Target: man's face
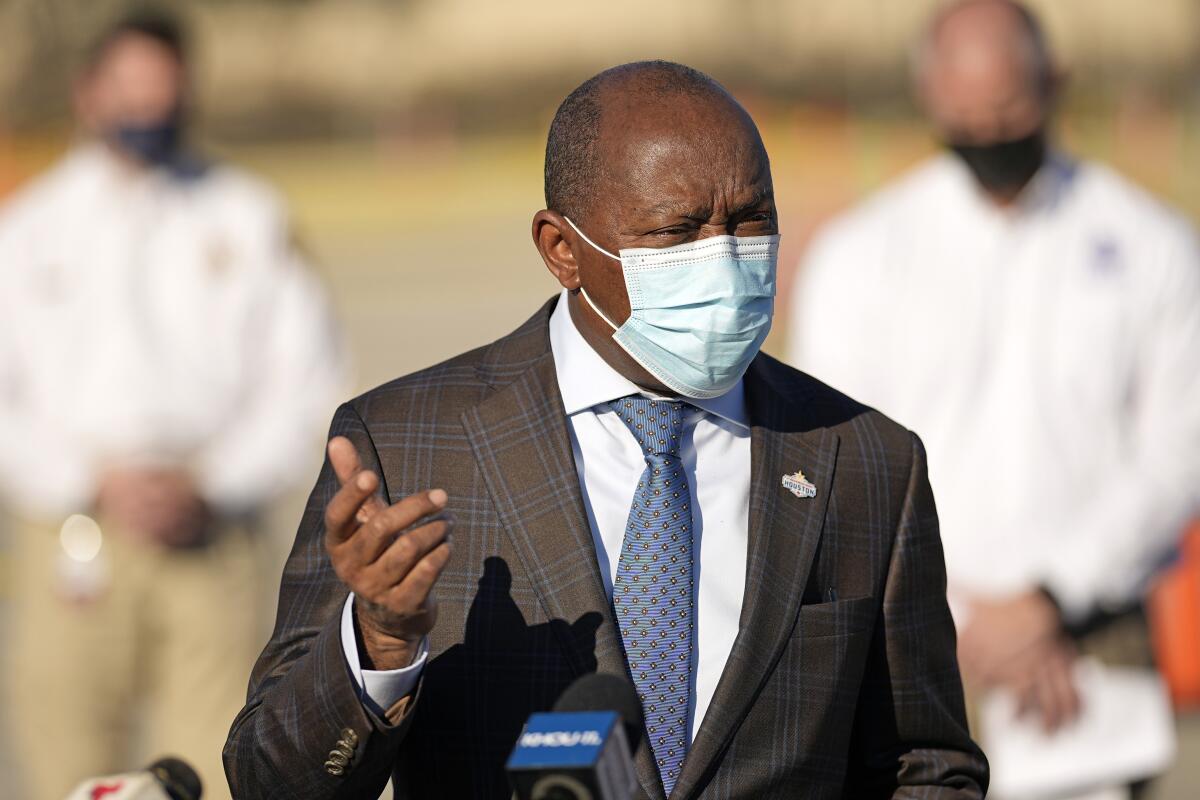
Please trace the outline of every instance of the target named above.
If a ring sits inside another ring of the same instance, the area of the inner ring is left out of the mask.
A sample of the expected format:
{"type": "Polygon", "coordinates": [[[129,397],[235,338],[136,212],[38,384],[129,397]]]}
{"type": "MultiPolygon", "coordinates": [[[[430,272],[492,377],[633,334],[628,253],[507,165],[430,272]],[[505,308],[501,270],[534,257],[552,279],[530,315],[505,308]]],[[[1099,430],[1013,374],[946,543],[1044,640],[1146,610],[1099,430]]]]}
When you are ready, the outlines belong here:
{"type": "Polygon", "coordinates": [[[95,135],[106,136],[113,130],[124,127],[149,128],[170,121],[179,109],[184,95],[185,76],[183,66],[172,51],[151,37],[130,33],[121,36],[109,44],[99,60],[80,81],[77,94],[77,110],[83,124],[95,135]]]}
{"type": "Polygon", "coordinates": [[[1017,140],[1038,132],[1046,126],[1053,80],[1028,22],[1009,2],[981,0],[952,7],[936,22],[924,51],[919,89],[929,117],[942,141],[971,146],[983,146],[1017,140]]]}
{"type": "Polygon", "coordinates": [[[1027,64],[1023,64],[1019,55],[1005,52],[998,48],[975,49],[946,46],[940,54],[935,55],[925,77],[924,96],[929,116],[941,141],[975,145],[984,145],[1023,138],[1043,128],[1046,122],[1046,94],[1031,75],[1027,64]]]}
{"type": "MultiPolygon", "coordinates": [[[[573,222],[600,247],[614,254],[625,248],[665,248],[719,235],[761,236],[777,234],[778,229],[769,162],[757,130],[747,114],[732,99],[715,91],[654,96],[628,84],[609,88],[603,97],[597,147],[600,165],[590,197],[582,198],[583,211],[573,222]]],[[[583,337],[616,370],[639,386],[666,395],[672,392],[613,341],[613,330],[580,295],[580,288],[618,327],[629,318],[631,309],[621,264],[587,244],[557,212],[543,209],[533,217],[533,238],[549,270],[569,293],[570,315],[583,337]]]]}
{"type": "MultiPolygon", "coordinates": [[[[610,98],[605,106],[599,143],[602,172],[584,218],[573,221],[599,246],[613,253],[626,248],[663,248],[718,235],[760,236],[778,233],[769,160],[757,131],[743,110],[727,98],[678,96],[651,105],[635,94],[610,98]]],[[[630,305],[621,265],[570,234],[570,248],[578,264],[580,284],[618,326],[630,316],[630,305]]],[[[575,320],[589,326],[597,338],[608,344],[612,331],[593,311],[580,305],[575,320]]],[[[621,371],[648,389],[664,388],[639,367],[627,364],[621,371]]],[[[621,362],[623,354],[612,354],[621,362]]]]}
{"type": "Polygon", "coordinates": [[[959,156],[982,190],[1002,207],[1013,203],[1045,162],[1046,132],[1055,82],[1046,63],[1048,57],[1029,21],[1010,3],[999,0],[976,0],[953,6],[936,22],[924,51],[919,90],[938,138],[959,156]]]}

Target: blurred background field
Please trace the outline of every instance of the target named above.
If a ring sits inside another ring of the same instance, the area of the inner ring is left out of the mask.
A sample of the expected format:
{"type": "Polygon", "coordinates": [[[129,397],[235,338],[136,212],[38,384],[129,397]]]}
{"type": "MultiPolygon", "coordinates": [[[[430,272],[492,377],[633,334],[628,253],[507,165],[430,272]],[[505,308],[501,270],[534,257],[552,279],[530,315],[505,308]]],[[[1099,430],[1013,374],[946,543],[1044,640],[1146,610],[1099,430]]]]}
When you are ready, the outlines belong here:
{"type": "MultiPolygon", "coordinates": [[[[340,306],[355,362],[356,391],[367,388],[500,335],[521,322],[555,287],[533,248],[528,227],[533,213],[542,207],[541,165],[545,123],[559,95],[547,95],[543,111],[527,131],[443,133],[400,140],[383,137],[312,138],[256,141],[213,138],[208,149],[271,180],[290,202],[298,236],[311,253],[340,306]]],[[[772,160],[784,231],[781,284],[789,280],[811,231],[823,220],[935,150],[921,122],[910,115],[878,114],[845,106],[798,101],[790,104],[774,103],[756,110],[772,160]]],[[[1074,152],[1106,161],[1196,218],[1200,213],[1200,109],[1152,105],[1136,94],[1112,111],[1068,109],[1062,123],[1064,143],[1074,152]]],[[[9,134],[1,146],[3,187],[10,189],[51,162],[67,145],[63,135],[9,134]]],[[[767,348],[781,356],[782,320],[767,348]]]]}
{"type": "MultiPolygon", "coordinates": [[[[503,335],[556,290],[530,242],[529,219],[542,205],[541,162],[545,131],[556,105],[569,89],[603,67],[638,58],[670,58],[704,69],[726,84],[760,122],[771,158],[783,224],[782,297],[808,235],[819,222],[936,150],[908,91],[908,48],[934,0],[665,0],[651,4],[627,0],[601,3],[461,0],[210,2],[170,3],[195,23],[199,128],[205,151],[256,171],[279,187],[294,213],[296,231],[332,292],[348,337],[356,392],[503,335]]],[[[1035,3],[1070,74],[1060,125],[1062,141],[1075,153],[1103,159],[1200,221],[1200,0],[1044,0],[1035,3]]],[[[58,157],[70,142],[69,95],[71,73],[95,31],[128,3],[111,0],[0,0],[0,200],[58,157]]],[[[1194,798],[1200,783],[1200,725],[1185,717],[1185,760],[1158,796],[1194,798]]],[[[274,533],[281,563],[303,498],[291,497],[278,511],[274,533]]],[[[779,329],[767,349],[783,356],[779,329]]]]}
{"type": "MultiPolygon", "coordinates": [[[[546,127],[557,103],[570,88],[602,67],[645,56],[678,59],[710,72],[728,85],[760,121],[772,159],[784,233],[783,265],[791,268],[815,224],[930,153],[935,147],[916,111],[907,85],[911,43],[933,0],[762,1],[564,3],[551,13],[533,2],[364,2],[213,2],[173,3],[194,22],[199,126],[207,150],[264,174],[284,192],[295,214],[298,234],[315,255],[344,313],[361,389],[447,356],[514,327],[553,288],[529,241],[528,222],[541,200],[541,157],[546,127]]],[[[1163,0],[1141,5],[1118,0],[1032,2],[1042,14],[1070,77],[1061,118],[1062,137],[1070,149],[1111,163],[1169,201],[1200,217],[1200,1],[1163,0]]],[[[69,142],[69,77],[95,30],[127,3],[114,0],[0,0],[0,197],[53,160],[69,142]]]]}

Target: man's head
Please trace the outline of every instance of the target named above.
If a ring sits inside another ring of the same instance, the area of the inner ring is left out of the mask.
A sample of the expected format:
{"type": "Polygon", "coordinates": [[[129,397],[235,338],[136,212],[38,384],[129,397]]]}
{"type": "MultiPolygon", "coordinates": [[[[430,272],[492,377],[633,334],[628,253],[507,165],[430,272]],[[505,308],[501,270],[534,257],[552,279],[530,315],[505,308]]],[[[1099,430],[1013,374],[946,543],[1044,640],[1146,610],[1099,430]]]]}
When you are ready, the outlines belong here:
{"type": "Polygon", "coordinates": [[[664,248],[718,235],[760,236],[778,233],[769,161],[757,129],[746,111],[713,79],[681,64],[652,61],[622,65],[602,72],[573,91],[558,109],[548,136],[545,175],[547,209],[535,214],[532,236],[547,266],[561,285],[572,292],[572,316],[584,337],[615,369],[646,389],[670,392],[612,341],[612,329],[587,305],[577,301],[580,287],[618,327],[630,316],[630,304],[620,264],[585,242],[566,221],[566,217],[601,248],[613,254],[624,248],[664,248]]]}
{"type": "Polygon", "coordinates": [[[1012,0],[961,0],[944,8],[934,17],[918,48],[915,67],[918,93],[939,137],[962,156],[986,190],[1001,202],[1012,200],[1040,166],[1044,153],[1044,139],[1060,80],[1039,23],[1027,8],[1012,0]]]}
{"type": "Polygon", "coordinates": [[[128,161],[153,164],[164,162],[172,156],[179,143],[181,115],[186,99],[187,77],[184,37],[181,28],[172,18],[158,13],[140,12],[121,19],[107,29],[94,46],[76,85],[76,109],[80,120],[89,133],[103,140],[128,161]]]}

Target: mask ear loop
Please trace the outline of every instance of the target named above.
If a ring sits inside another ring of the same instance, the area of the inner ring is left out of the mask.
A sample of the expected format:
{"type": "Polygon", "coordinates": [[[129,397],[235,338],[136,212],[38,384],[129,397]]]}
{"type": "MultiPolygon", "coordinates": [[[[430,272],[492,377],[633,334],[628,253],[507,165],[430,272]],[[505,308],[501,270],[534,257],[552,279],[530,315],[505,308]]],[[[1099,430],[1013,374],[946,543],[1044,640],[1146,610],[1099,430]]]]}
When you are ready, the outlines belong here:
{"type": "MultiPolygon", "coordinates": [[[[597,245],[580,230],[569,218],[564,216],[564,218],[577,234],[594,249],[603,254],[619,262],[621,261],[620,257],[612,254],[597,245]]],[[[593,302],[584,288],[580,284],[580,293],[593,311],[615,331],[619,329],[605,313],[593,302]]]]}
{"type": "Polygon", "coordinates": [[[619,262],[621,261],[620,257],[609,252],[596,244],[580,230],[570,218],[564,216],[564,218],[577,234],[594,249],[603,254],[619,262]]]}

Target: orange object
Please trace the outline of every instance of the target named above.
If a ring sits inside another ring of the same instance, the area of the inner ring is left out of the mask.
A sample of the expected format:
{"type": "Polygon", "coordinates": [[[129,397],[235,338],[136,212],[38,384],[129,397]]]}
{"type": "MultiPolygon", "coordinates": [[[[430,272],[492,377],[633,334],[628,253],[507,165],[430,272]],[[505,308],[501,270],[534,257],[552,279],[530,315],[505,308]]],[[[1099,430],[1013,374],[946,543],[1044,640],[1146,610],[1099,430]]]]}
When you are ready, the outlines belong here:
{"type": "Polygon", "coordinates": [[[1179,561],[1161,577],[1150,593],[1148,607],[1156,657],[1177,708],[1200,708],[1200,521],[1196,521],[1181,540],[1179,561]]]}

